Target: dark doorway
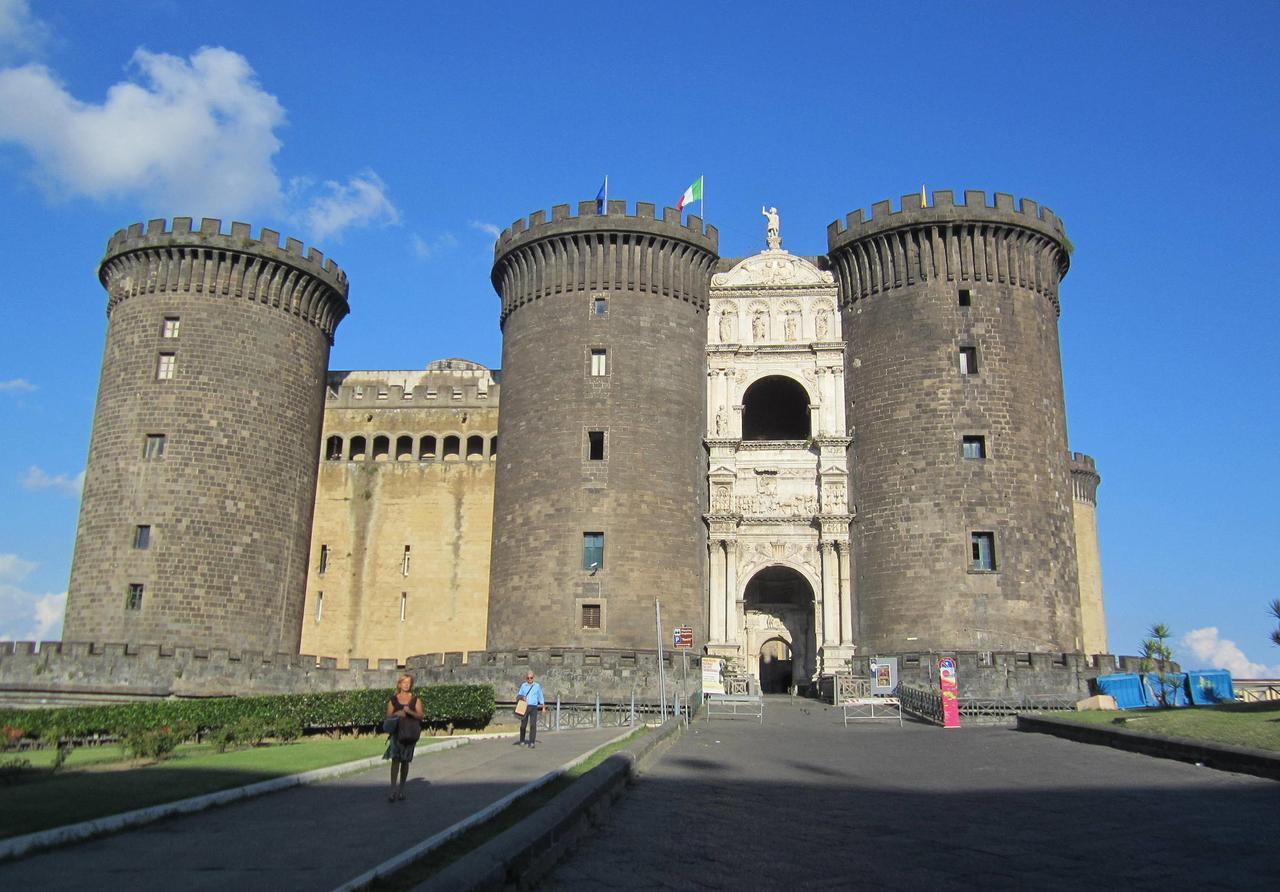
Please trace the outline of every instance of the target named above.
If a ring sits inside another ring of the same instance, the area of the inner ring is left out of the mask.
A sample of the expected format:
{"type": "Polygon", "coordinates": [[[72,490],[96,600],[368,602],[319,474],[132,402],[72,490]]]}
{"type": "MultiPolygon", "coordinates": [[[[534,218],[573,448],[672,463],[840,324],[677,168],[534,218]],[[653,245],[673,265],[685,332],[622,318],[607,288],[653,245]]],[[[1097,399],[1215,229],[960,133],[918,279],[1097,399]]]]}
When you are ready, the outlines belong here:
{"type": "Polygon", "coordinates": [[[808,395],[804,388],[793,379],[781,376],[770,376],[757,381],[748,388],[743,398],[743,440],[807,440],[810,435],[810,416],[808,395]]]}
{"type": "Polygon", "coordinates": [[[787,693],[793,680],[793,666],[791,649],[787,642],[778,637],[764,643],[760,648],[759,665],[759,675],[761,691],[766,694],[787,693]]]}

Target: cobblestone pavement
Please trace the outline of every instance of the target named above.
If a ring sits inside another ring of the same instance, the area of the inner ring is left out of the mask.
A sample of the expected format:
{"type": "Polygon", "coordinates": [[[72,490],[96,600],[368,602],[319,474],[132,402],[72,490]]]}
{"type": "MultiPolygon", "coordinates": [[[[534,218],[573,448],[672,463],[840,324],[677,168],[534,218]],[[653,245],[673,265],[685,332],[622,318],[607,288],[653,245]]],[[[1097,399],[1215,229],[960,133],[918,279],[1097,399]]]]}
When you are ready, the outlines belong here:
{"type": "Polygon", "coordinates": [[[0,866],[0,888],[13,890],[42,888],[100,890],[234,889],[239,890],[330,889],[453,824],[530,781],[627,730],[620,728],[540,734],[536,750],[513,746],[511,739],[477,742],[435,754],[421,746],[411,768],[405,802],[388,803],[389,762],[371,770],[151,824],[136,829],[39,854],[0,866]]]}
{"type": "Polygon", "coordinates": [[[608,812],[603,823],[545,879],[541,887],[548,890],[863,888],[881,889],[1050,888],[1190,889],[1266,887],[1280,877],[1280,783],[1005,728],[975,727],[948,731],[920,724],[865,723],[843,728],[840,712],[809,701],[768,700],[763,728],[753,720],[699,720],[608,812]]]}

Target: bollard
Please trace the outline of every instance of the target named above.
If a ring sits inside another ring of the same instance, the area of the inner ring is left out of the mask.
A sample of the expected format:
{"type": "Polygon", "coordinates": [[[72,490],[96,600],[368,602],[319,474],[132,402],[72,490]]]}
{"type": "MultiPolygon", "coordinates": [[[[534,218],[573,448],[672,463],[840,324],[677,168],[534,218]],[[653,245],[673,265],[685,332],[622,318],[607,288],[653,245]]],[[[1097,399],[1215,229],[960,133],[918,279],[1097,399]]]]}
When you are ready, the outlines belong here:
{"type": "Polygon", "coordinates": [[[634,728],[635,722],[635,692],[633,688],[631,696],[631,700],[629,716],[629,725],[634,728]]]}
{"type": "Polygon", "coordinates": [[[555,729],[557,732],[561,730],[561,722],[560,713],[561,705],[560,696],[557,692],[556,702],[555,725],[555,729]]]}
{"type": "Polygon", "coordinates": [[[601,726],[600,705],[600,696],[597,690],[595,701],[595,726],[598,730],[601,726]]]}

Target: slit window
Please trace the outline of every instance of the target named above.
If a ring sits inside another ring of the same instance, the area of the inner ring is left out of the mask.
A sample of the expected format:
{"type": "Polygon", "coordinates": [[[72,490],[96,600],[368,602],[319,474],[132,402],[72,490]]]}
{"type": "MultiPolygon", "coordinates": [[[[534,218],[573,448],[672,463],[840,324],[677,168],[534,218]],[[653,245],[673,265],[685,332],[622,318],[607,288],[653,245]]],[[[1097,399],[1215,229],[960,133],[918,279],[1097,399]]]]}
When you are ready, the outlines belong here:
{"type": "Polygon", "coordinates": [[[399,617],[401,622],[406,621],[407,605],[407,592],[402,592],[400,598],[400,608],[399,617]]]}
{"type": "Polygon", "coordinates": [[[993,531],[971,532],[971,569],[975,571],[991,572],[997,569],[994,542],[995,537],[993,531]]]}
{"type": "Polygon", "coordinates": [[[600,630],[601,626],[601,604],[582,604],[582,629],[600,630]]]}
{"type": "Polygon", "coordinates": [[[125,606],[126,610],[136,611],[141,609],[144,591],[144,585],[139,583],[130,583],[127,588],[125,606]]]}
{"type": "Polygon", "coordinates": [[[603,568],[604,544],[604,532],[584,532],[583,537],[583,568],[590,571],[594,571],[603,568]]]}
{"type": "Polygon", "coordinates": [[[591,375],[596,377],[608,375],[608,357],[607,350],[603,348],[593,348],[591,351],[591,375]]]}
{"type": "Polygon", "coordinates": [[[321,544],[318,563],[318,575],[324,575],[328,568],[330,553],[329,545],[321,544]]]}
{"type": "Polygon", "coordinates": [[[157,459],[162,457],[165,453],[166,441],[166,435],[162,434],[147,434],[144,440],[144,451],[143,455],[144,459],[157,459]]]}
{"type": "Polygon", "coordinates": [[[962,375],[976,375],[978,370],[978,362],[977,349],[974,347],[961,347],[958,354],[960,371],[962,375]]]}
{"type": "Polygon", "coordinates": [[[411,546],[406,544],[404,547],[402,558],[402,576],[407,577],[409,573],[411,557],[411,546]]]}
{"type": "Polygon", "coordinates": [[[588,458],[592,461],[603,461],[605,457],[605,432],[601,430],[588,431],[588,458]]]}
{"type": "Polygon", "coordinates": [[[980,435],[967,435],[962,438],[962,455],[964,459],[978,460],[982,460],[987,457],[985,441],[985,437],[980,435]]]}
{"type": "Polygon", "coordinates": [[[151,534],[151,529],[150,525],[138,525],[134,527],[133,544],[133,548],[139,550],[145,550],[149,549],[151,534]]]}
{"type": "Polygon", "coordinates": [[[970,307],[972,302],[972,293],[970,289],[964,288],[958,289],[958,305],[961,307],[970,307]]]}
{"type": "Polygon", "coordinates": [[[176,354],[165,352],[158,355],[156,378],[159,380],[170,380],[175,377],[176,367],[176,354]]]}
{"type": "Polygon", "coordinates": [[[179,325],[180,321],[179,317],[165,317],[162,324],[162,337],[167,339],[179,337],[179,325]]]}
{"type": "Polygon", "coordinates": [[[316,624],[320,624],[323,615],[324,599],[324,593],[321,591],[317,593],[315,605],[315,614],[314,619],[316,624]]]}

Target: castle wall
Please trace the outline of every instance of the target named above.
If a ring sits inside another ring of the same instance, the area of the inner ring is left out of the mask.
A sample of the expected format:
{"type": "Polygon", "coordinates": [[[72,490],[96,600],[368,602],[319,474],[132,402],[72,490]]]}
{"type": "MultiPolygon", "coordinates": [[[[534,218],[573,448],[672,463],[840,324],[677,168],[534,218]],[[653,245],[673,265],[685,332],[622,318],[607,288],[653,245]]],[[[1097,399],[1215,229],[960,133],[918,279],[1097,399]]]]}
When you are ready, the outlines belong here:
{"type": "Polygon", "coordinates": [[[333,329],[347,311],[345,275],[314,250],[304,257],[301,244],[291,239],[281,249],[277,234],[266,229],[256,241],[245,224],[234,224],[230,235],[221,234],[219,221],[206,219],[194,233],[187,218],[176,218],[171,232],[159,220],[115,234],[99,273],[108,294],[108,329],[64,624],[64,639],[296,650],[299,641],[325,372],[333,329]],[[163,452],[147,453],[147,437],[164,436],[163,452]],[[136,539],[138,526],[150,527],[145,547],[136,539]],[[130,586],[141,586],[140,598],[129,596],[130,586]]]}
{"type": "Polygon", "coordinates": [[[937,192],[932,207],[920,209],[920,195],[903,197],[901,212],[891,213],[888,201],[876,205],[868,222],[859,211],[829,229],[830,254],[840,283],[847,354],[848,417],[855,431],[850,461],[858,520],[853,527],[862,652],[895,652],[904,648],[1053,651],[1079,651],[1081,644],[1079,599],[1057,324],[1058,282],[1068,263],[1058,218],[1026,201],[1015,211],[1011,196],[999,195],[990,209],[982,192],[967,192],[965,205],[955,205],[950,192],[937,192]],[[994,569],[975,567],[973,534],[994,534],[994,569]],[[984,437],[985,459],[964,458],[964,436],[984,437]],[[976,350],[976,372],[964,373],[961,348],[976,350]],[[968,292],[969,306],[961,306],[961,288],[968,292]]]}
{"type": "Polygon", "coordinates": [[[576,646],[635,648],[654,645],[654,598],[663,599],[667,623],[688,623],[705,642],[704,570],[706,555],[704,452],[707,289],[716,249],[716,231],[691,216],[687,227],[673,208],[657,219],[653,205],[639,204],[631,217],[623,202],[610,202],[608,216],[596,216],[594,202],[584,202],[575,218],[564,205],[553,208],[550,222],[541,211],[503,233],[496,246],[493,282],[502,299],[504,395],[499,427],[502,452],[497,465],[488,639],[489,648],[576,646]],[[584,557],[584,533],[603,533],[603,564],[592,571],[584,557]],[[591,460],[589,431],[603,431],[603,459],[591,460]],[[604,351],[604,370],[593,368],[592,351],[604,351]]]}
{"type": "Polygon", "coordinates": [[[458,360],[445,360],[418,372],[332,372],[327,395],[323,438],[325,446],[319,468],[301,651],[335,657],[343,667],[352,658],[405,660],[412,655],[451,650],[481,650],[485,647],[499,388],[488,368],[458,360]],[[446,450],[446,440],[456,438],[457,452],[446,450]],[[379,438],[385,438],[387,452],[380,451],[379,438]],[[353,441],[364,438],[363,452],[353,441]]]}

